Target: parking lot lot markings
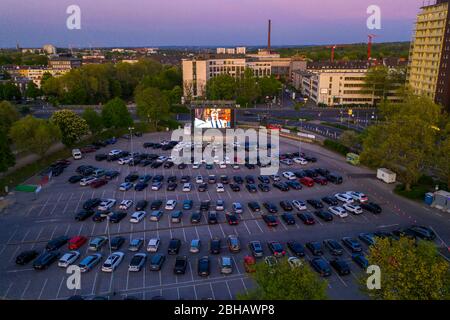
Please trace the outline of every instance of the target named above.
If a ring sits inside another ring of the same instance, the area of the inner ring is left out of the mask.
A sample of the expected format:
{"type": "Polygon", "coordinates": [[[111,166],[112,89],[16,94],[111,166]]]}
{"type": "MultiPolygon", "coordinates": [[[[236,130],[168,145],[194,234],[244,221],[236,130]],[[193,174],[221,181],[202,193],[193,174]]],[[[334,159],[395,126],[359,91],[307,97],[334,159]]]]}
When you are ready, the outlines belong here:
{"type": "Polygon", "coordinates": [[[41,300],[42,295],[46,286],[48,282],[48,278],[46,278],[44,283],[41,289],[40,293],[38,297],[38,300],[41,300]]]}
{"type": "Polygon", "coordinates": [[[21,300],[23,300],[26,293],[31,283],[31,279],[30,281],[29,279],[23,291],[21,296],[21,300]]]}

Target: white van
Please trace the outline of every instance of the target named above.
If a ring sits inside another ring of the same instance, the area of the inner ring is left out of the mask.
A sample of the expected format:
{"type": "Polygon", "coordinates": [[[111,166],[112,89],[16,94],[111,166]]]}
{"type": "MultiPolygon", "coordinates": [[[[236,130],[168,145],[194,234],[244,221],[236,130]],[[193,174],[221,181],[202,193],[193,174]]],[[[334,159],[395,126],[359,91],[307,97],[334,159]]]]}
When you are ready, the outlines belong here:
{"type": "Polygon", "coordinates": [[[80,150],[78,149],[73,149],[72,151],[72,155],[75,160],[83,159],[82,158],[82,154],[80,150]]]}

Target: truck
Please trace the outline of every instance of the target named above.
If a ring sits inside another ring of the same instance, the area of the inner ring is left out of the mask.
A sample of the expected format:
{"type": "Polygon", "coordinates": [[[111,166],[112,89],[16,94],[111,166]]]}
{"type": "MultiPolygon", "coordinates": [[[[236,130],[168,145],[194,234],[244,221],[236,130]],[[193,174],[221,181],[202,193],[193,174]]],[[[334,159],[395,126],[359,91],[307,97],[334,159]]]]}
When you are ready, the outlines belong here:
{"type": "Polygon", "coordinates": [[[80,149],[73,149],[72,151],[72,155],[75,160],[77,160],[82,159],[82,151],[81,153],[80,149]]]}
{"type": "Polygon", "coordinates": [[[396,181],[396,173],[388,169],[384,168],[379,168],[377,171],[377,178],[388,184],[395,183],[396,181]]]}

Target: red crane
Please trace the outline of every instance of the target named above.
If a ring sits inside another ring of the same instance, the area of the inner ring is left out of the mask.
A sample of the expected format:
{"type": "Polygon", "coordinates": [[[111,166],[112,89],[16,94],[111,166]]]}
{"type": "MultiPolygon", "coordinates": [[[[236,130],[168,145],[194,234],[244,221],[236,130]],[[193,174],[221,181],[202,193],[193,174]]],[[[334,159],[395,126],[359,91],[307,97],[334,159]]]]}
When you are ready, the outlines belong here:
{"type": "Polygon", "coordinates": [[[370,34],[368,36],[368,60],[372,59],[371,58],[372,50],[372,42],[373,38],[374,38],[378,35],[370,34]]]}
{"type": "Polygon", "coordinates": [[[325,48],[331,48],[331,62],[334,62],[335,54],[335,50],[339,47],[336,45],[332,45],[334,46],[328,46],[325,48]]]}

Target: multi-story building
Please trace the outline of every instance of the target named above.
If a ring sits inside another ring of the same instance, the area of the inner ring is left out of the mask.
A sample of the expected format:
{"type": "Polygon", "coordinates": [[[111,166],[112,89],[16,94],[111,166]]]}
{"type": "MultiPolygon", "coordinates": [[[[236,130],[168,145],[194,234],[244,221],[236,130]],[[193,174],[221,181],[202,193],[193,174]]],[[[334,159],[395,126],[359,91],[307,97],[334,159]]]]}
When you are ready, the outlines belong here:
{"type": "Polygon", "coordinates": [[[411,45],[408,73],[408,83],[416,94],[425,95],[429,97],[450,110],[450,15],[449,0],[437,0],[434,4],[430,4],[421,8],[421,12],[418,14],[415,26],[415,31],[411,45]]]}
{"type": "Polygon", "coordinates": [[[61,57],[53,57],[49,59],[49,68],[55,71],[62,73],[64,73],[76,68],[80,67],[82,63],[82,60],[77,58],[71,57],[65,57],[59,56],[61,57]]]}

